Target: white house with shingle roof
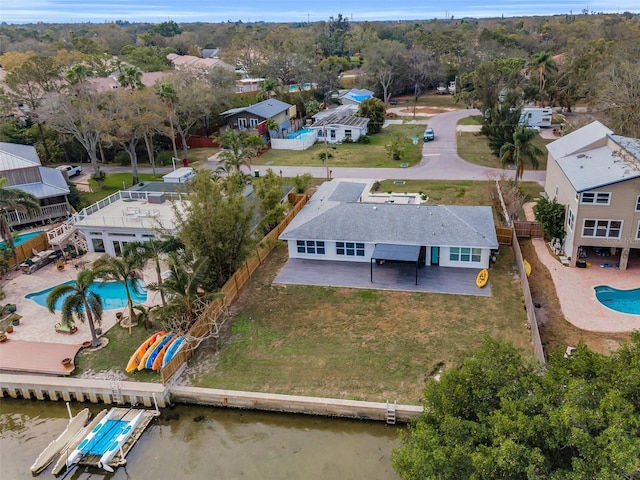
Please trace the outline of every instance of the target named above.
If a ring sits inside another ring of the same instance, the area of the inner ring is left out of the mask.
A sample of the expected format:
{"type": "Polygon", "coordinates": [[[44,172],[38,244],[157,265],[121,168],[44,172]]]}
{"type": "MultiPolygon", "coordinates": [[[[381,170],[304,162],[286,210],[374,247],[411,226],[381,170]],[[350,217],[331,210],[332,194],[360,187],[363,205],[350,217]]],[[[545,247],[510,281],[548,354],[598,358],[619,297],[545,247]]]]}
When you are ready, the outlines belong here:
{"type": "Polygon", "coordinates": [[[287,241],[290,258],[360,262],[385,261],[390,260],[414,262],[424,265],[473,268],[488,268],[491,251],[498,248],[491,206],[457,206],[414,204],[368,203],[368,183],[335,179],[321,185],[310,200],[279,237],[287,241]]]}
{"type": "Polygon", "coordinates": [[[310,128],[317,132],[317,138],[319,142],[336,143],[341,143],[348,139],[355,142],[362,136],[367,134],[370,119],[356,116],[344,111],[340,111],[325,116],[314,123],[310,128]]]}
{"type": "Polygon", "coordinates": [[[595,121],[547,145],[548,152],[547,173],[545,183],[545,192],[548,198],[566,206],[564,250],[570,261],[570,266],[575,266],[581,250],[588,247],[609,251],[617,260],[621,269],[626,269],[630,255],[640,259],[640,140],[616,135],[602,123],[595,121]]]}

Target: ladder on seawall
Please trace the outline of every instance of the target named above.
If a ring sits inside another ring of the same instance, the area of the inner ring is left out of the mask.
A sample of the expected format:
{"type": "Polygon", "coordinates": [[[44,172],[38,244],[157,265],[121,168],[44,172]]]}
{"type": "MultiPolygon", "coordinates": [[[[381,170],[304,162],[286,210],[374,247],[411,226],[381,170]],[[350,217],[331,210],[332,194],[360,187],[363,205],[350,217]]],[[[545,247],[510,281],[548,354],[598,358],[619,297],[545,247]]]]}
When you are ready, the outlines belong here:
{"type": "Polygon", "coordinates": [[[386,423],[390,425],[392,425],[396,424],[396,407],[397,401],[395,401],[392,405],[387,399],[386,406],[386,423]]]}
{"type": "Polygon", "coordinates": [[[123,396],[121,392],[121,384],[120,380],[116,379],[111,381],[112,400],[114,403],[121,404],[123,403],[123,396]]]}

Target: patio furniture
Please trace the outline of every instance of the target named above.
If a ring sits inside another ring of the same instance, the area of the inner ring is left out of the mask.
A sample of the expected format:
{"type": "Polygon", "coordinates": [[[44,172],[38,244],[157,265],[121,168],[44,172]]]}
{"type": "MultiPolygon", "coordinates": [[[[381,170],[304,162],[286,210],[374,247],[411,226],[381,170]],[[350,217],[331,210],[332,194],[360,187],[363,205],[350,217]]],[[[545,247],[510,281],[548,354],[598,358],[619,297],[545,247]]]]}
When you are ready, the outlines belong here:
{"type": "Polygon", "coordinates": [[[63,333],[71,335],[72,334],[76,333],[78,329],[75,325],[70,325],[72,326],[61,324],[63,323],[59,323],[55,325],[55,329],[57,333],[63,333]]]}

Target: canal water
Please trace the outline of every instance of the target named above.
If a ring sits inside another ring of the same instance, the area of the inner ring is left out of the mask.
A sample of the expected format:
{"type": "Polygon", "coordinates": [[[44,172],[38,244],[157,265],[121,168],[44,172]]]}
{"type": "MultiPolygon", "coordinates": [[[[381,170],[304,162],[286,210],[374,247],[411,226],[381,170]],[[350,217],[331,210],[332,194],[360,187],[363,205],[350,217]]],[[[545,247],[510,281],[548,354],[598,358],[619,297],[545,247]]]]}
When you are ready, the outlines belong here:
{"type": "MultiPolygon", "coordinates": [[[[174,408],[162,410],[162,415],[153,421],[127,457],[127,465],[110,474],[95,468],[80,467],[68,475],[66,479],[196,479],[215,478],[228,480],[237,479],[353,479],[398,479],[390,464],[391,451],[398,445],[398,428],[379,423],[296,415],[287,415],[205,407],[179,405],[174,408]]],[[[65,403],[10,399],[4,398],[0,402],[0,479],[32,479],[29,468],[43,449],[64,430],[69,418],[65,403]]],[[[109,406],[72,403],[71,407],[74,414],[87,406],[94,414],[109,406]]],[[[50,467],[39,477],[53,478],[50,467]]]]}

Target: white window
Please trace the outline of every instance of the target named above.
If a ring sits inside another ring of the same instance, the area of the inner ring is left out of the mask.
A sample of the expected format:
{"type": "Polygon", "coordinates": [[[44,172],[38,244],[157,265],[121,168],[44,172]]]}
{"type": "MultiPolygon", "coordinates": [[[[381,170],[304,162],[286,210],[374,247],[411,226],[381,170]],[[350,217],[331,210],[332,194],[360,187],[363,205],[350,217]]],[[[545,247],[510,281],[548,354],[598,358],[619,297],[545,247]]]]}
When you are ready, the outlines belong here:
{"type": "Polygon", "coordinates": [[[254,118],[250,118],[249,121],[250,128],[255,129],[257,128],[258,124],[258,119],[254,118]]]}
{"type": "Polygon", "coordinates": [[[481,248],[457,247],[450,247],[450,261],[455,262],[470,262],[479,263],[481,260],[481,248]]]}
{"type": "Polygon", "coordinates": [[[325,255],[325,241],[313,241],[297,240],[297,252],[305,254],[312,254],[325,255]]]}
{"type": "Polygon", "coordinates": [[[350,130],[345,130],[345,137],[347,138],[351,138],[352,136],[352,130],[348,129],[350,130]]]}
{"type": "Polygon", "coordinates": [[[246,129],[247,127],[247,119],[245,118],[238,118],[238,129],[246,129]]]}
{"type": "Polygon", "coordinates": [[[582,237],[609,238],[620,238],[621,236],[623,221],[619,220],[609,220],[589,219],[585,219],[583,224],[582,237]]]}
{"type": "Polygon", "coordinates": [[[323,137],[324,135],[323,131],[322,129],[318,129],[317,132],[318,132],[317,135],[319,137],[323,137]]]}
{"type": "Polygon", "coordinates": [[[574,227],[575,221],[575,216],[572,210],[570,208],[568,211],[567,222],[568,227],[572,232],[574,227]]]}
{"type": "Polygon", "coordinates": [[[336,137],[336,130],[332,129],[331,131],[330,129],[330,137],[331,139],[335,139],[336,137]]]}
{"type": "Polygon", "coordinates": [[[581,204],[587,204],[610,205],[611,192],[584,192],[581,196],[581,204]]]}
{"type": "Polygon", "coordinates": [[[357,256],[365,257],[365,247],[364,243],[344,242],[336,242],[336,255],[357,256]]]}
{"type": "Polygon", "coordinates": [[[638,225],[636,233],[636,240],[640,240],[640,221],[638,221],[638,225]]]}
{"type": "Polygon", "coordinates": [[[636,203],[635,210],[636,212],[640,212],[640,194],[637,198],[636,203]]]}

